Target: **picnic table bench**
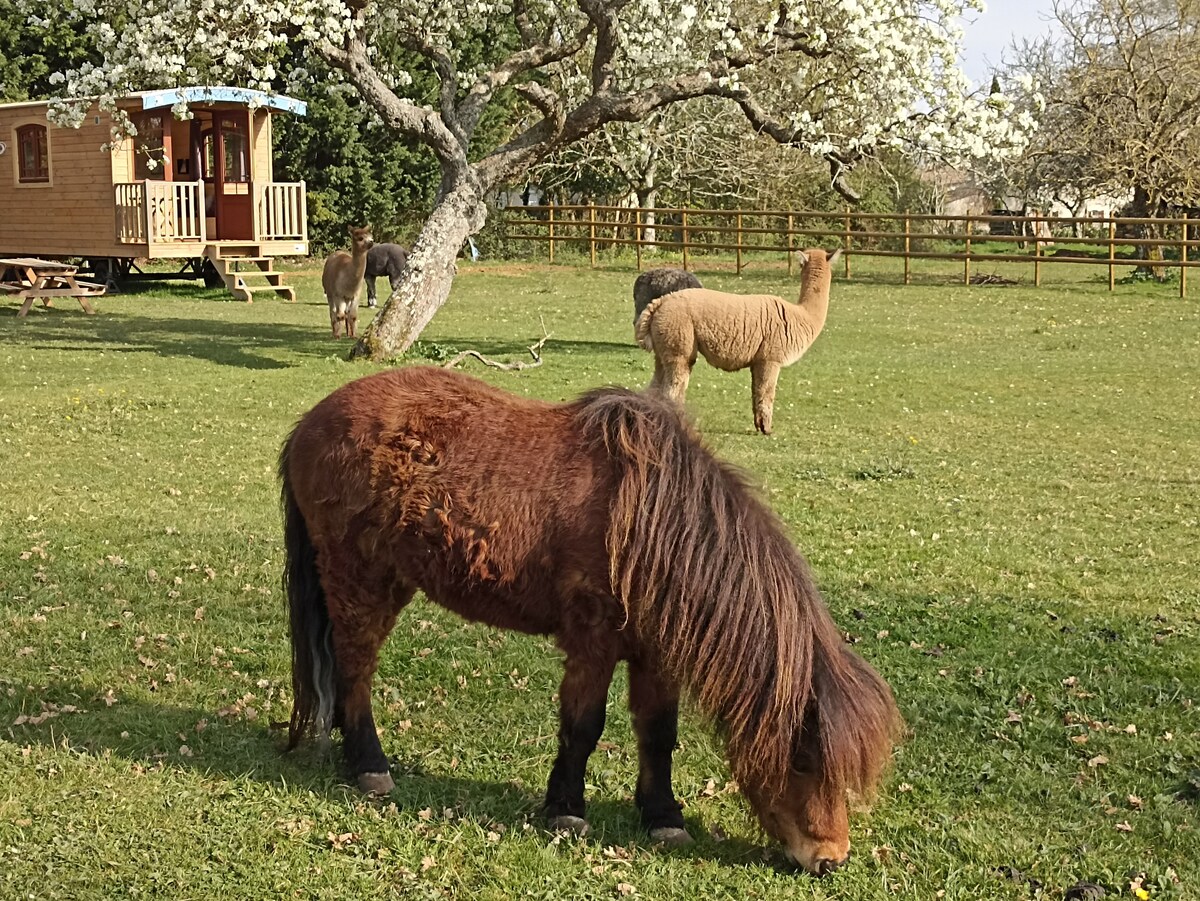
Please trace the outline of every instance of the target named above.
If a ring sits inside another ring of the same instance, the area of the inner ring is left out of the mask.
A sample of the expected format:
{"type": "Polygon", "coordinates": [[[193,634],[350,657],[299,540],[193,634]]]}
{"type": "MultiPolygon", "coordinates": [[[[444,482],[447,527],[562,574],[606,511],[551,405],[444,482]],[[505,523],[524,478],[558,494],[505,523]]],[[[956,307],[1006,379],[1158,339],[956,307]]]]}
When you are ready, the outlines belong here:
{"type": "Polygon", "coordinates": [[[55,297],[76,297],[86,314],[91,314],[95,312],[86,298],[105,294],[105,285],[76,279],[77,266],[57,261],[32,258],[0,258],[0,295],[10,295],[24,301],[16,316],[24,318],[36,300],[41,300],[44,306],[51,307],[55,297]]]}

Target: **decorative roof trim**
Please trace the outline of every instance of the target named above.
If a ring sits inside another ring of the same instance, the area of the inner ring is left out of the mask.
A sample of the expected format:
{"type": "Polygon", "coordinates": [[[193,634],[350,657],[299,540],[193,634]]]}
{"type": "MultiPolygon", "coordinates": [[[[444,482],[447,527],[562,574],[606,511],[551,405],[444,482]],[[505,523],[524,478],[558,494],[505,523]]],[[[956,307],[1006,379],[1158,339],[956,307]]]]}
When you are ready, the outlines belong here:
{"type": "Polygon", "coordinates": [[[267,107],[292,113],[302,116],[306,115],[307,106],[305,102],[279,94],[272,94],[252,89],[224,86],[192,86],[174,89],[144,92],[137,94],[142,99],[142,108],[147,110],[170,106],[182,101],[192,104],[227,102],[257,107],[267,107]]]}

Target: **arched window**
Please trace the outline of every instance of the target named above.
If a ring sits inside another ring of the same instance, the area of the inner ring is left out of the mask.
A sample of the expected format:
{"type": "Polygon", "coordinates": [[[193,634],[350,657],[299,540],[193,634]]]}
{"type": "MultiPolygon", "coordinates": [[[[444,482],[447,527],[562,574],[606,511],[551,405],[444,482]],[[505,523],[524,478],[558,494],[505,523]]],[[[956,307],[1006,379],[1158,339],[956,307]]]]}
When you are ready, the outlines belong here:
{"type": "Polygon", "coordinates": [[[22,183],[48,183],[50,179],[47,127],[39,124],[29,124],[17,128],[18,180],[22,183]]]}

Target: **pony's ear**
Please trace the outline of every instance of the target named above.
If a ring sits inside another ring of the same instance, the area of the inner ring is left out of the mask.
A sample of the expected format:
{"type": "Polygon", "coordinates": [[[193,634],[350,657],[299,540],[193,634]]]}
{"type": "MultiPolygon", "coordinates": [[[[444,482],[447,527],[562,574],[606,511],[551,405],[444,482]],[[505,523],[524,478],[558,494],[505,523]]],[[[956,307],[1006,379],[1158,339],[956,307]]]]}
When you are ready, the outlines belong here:
{"type": "Polygon", "coordinates": [[[844,249],[840,247],[827,252],[827,263],[831,265],[841,256],[844,249]]]}

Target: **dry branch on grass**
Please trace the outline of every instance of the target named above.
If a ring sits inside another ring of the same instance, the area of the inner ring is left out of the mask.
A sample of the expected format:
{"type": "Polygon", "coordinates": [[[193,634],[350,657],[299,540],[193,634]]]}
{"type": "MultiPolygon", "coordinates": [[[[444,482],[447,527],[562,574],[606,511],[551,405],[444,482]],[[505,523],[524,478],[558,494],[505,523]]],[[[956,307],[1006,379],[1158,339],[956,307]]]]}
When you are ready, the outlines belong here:
{"type": "Polygon", "coordinates": [[[543,321],[543,337],[527,348],[533,359],[532,363],[519,360],[504,362],[500,362],[486,357],[478,351],[470,349],[459,352],[452,358],[443,364],[443,368],[454,368],[466,358],[472,357],[490,367],[505,371],[519,371],[539,367],[544,362],[540,352],[547,340],[551,337],[551,333],[546,332],[543,321]]]}
{"type": "Polygon", "coordinates": [[[1021,283],[1017,280],[996,274],[977,274],[971,276],[970,281],[971,285],[1016,285],[1021,283]]]}

